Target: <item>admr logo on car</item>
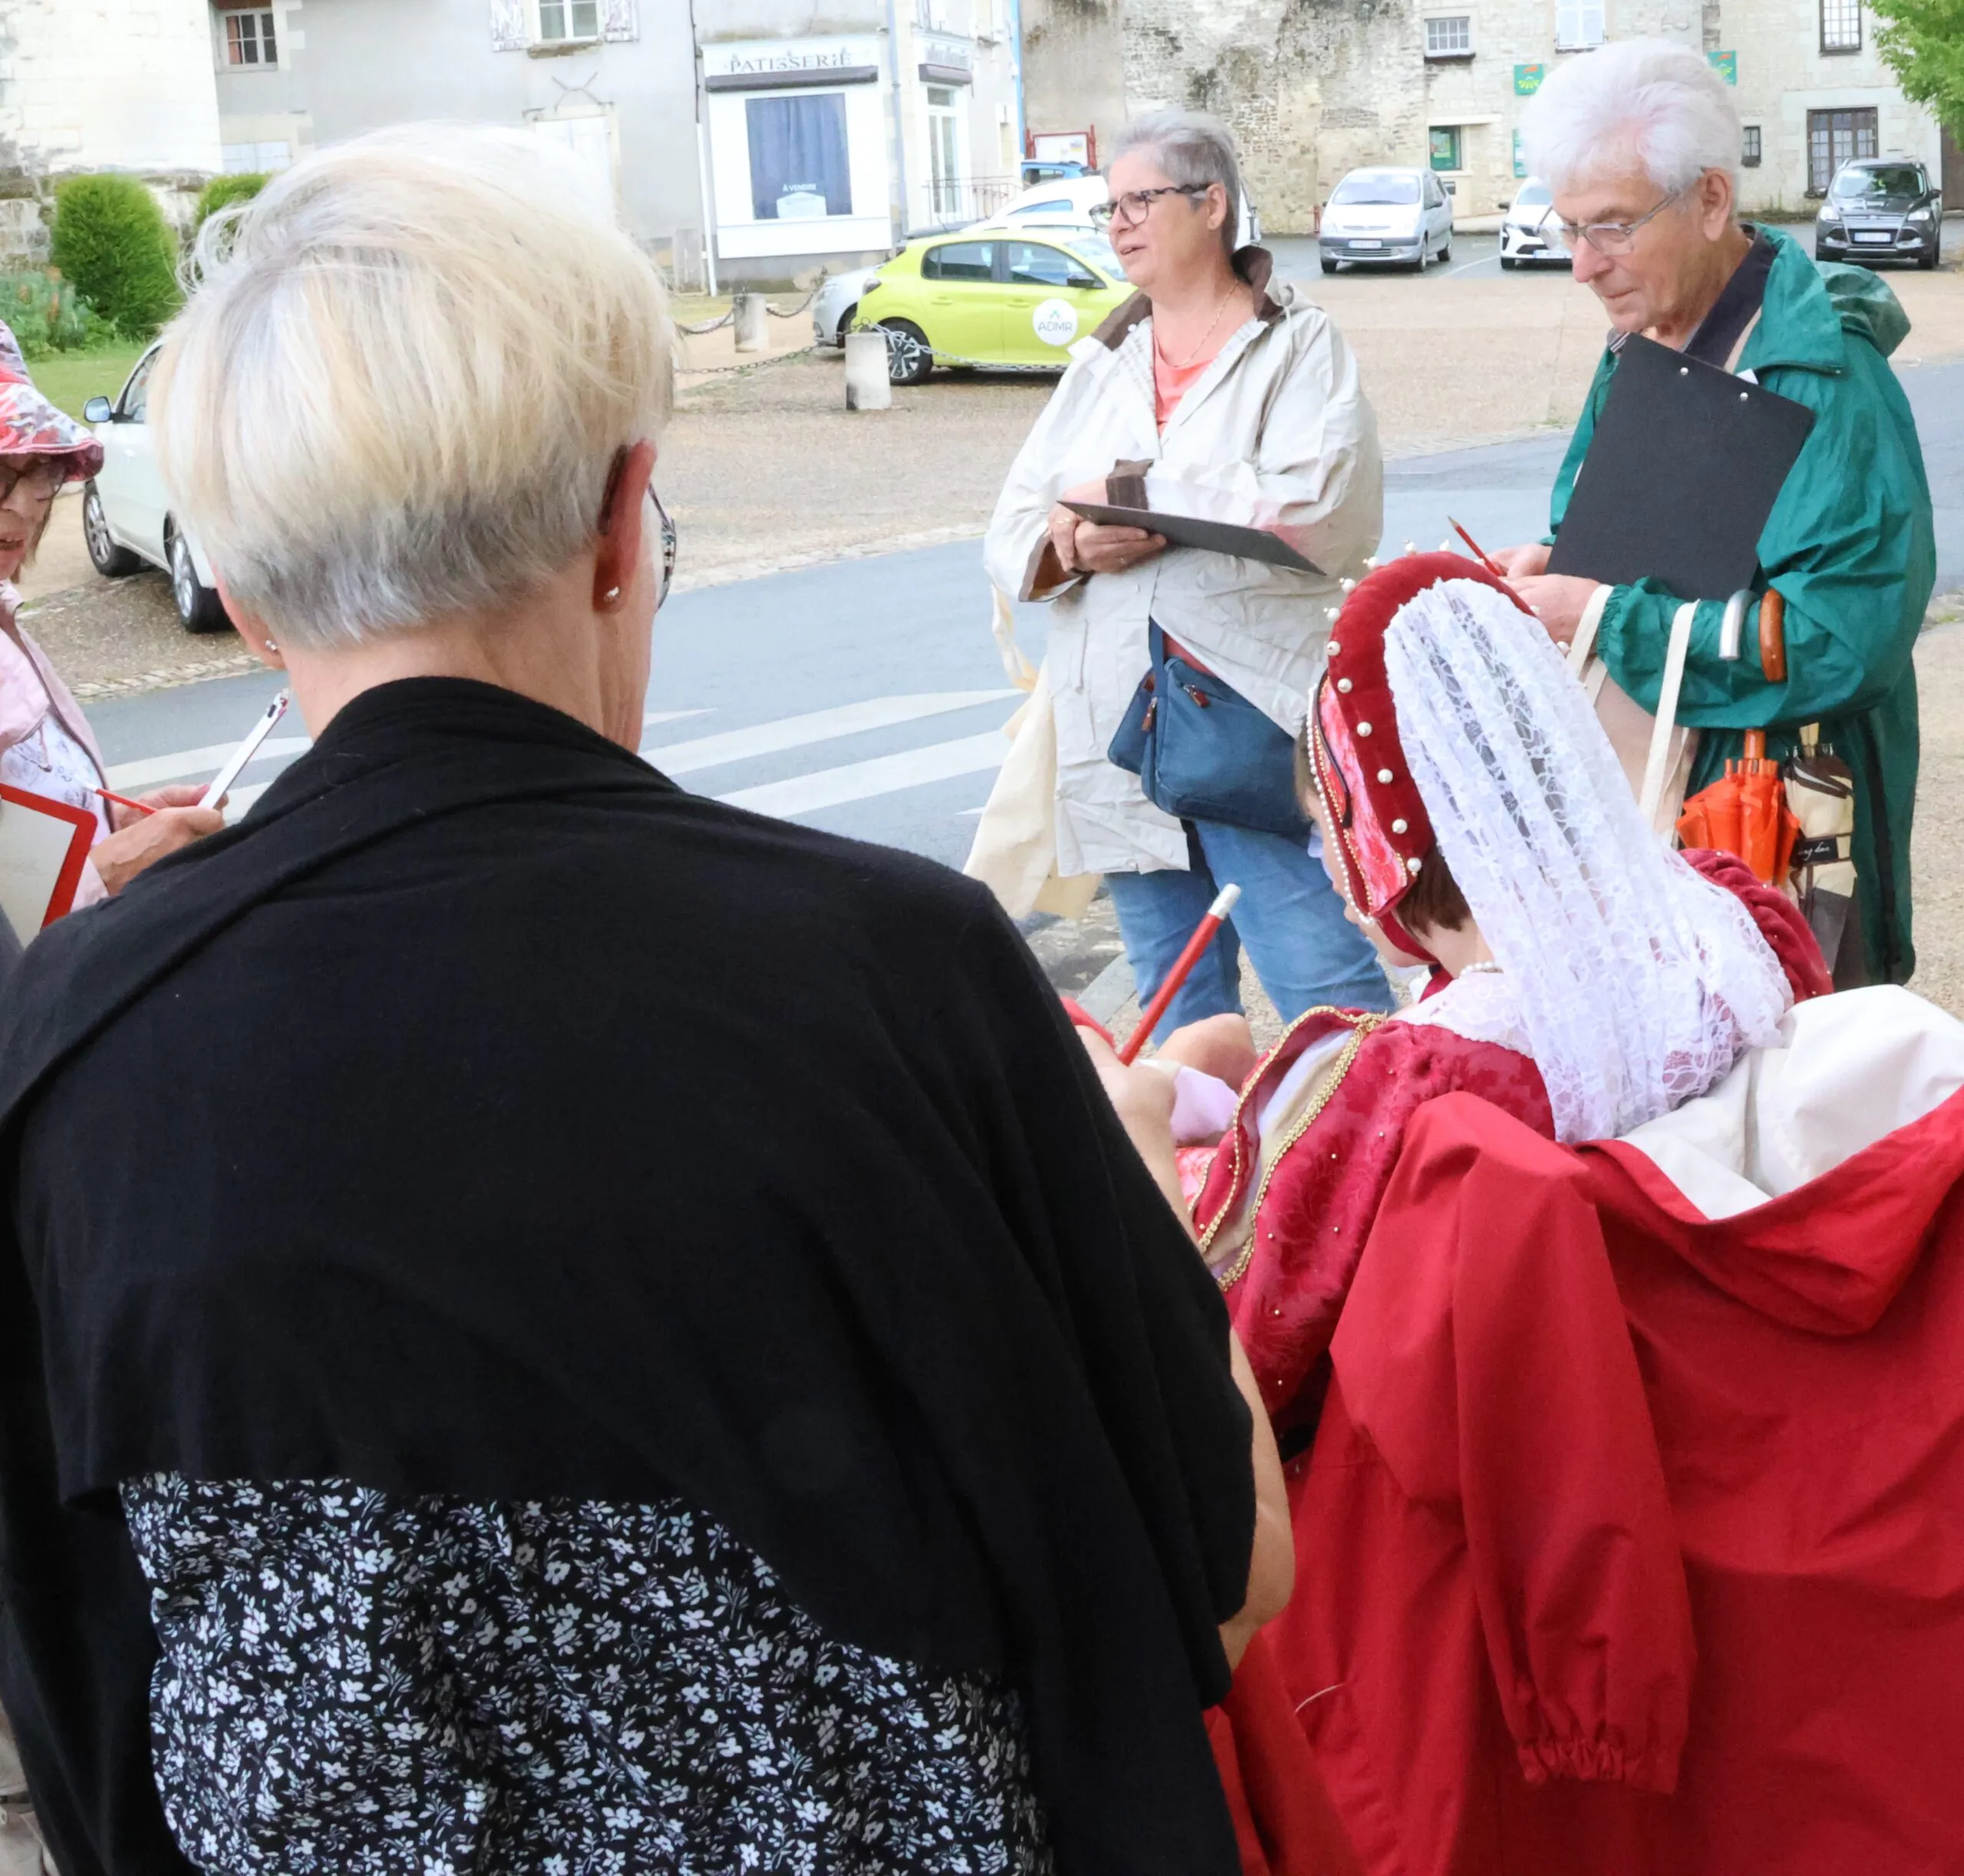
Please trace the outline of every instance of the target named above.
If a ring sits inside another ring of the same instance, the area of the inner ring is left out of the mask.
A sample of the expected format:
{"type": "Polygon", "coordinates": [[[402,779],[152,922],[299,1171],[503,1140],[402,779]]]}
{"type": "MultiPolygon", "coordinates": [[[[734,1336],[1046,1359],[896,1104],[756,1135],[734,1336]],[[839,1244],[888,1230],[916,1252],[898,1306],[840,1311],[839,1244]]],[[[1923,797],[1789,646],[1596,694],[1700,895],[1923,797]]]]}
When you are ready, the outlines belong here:
{"type": "Polygon", "coordinates": [[[1077,308],[1065,299],[1054,298],[1044,300],[1036,307],[1032,316],[1032,327],[1036,336],[1046,345],[1061,348],[1073,344],[1079,332],[1079,320],[1077,308]]]}

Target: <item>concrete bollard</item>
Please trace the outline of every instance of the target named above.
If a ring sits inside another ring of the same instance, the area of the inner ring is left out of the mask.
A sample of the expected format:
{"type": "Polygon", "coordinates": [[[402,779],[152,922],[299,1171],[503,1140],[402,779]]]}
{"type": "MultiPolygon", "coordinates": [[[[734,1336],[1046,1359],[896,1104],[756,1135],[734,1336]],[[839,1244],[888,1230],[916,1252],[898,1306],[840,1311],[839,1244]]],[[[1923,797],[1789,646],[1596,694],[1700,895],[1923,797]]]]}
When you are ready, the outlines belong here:
{"type": "Polygon", "coordinates": [[[763,294],[751,292],[738,292],[733,295],[733,308],[735,335],[734,349],[740,353],[769,350],[767,305],[763,294]]]}
{"type": "Polygon", "coordinates": [[[892,398],[885,334],[873,330],[847,333],[844,342],[846,408],[849,410],[885,410],[891,407],[892,398]]]}

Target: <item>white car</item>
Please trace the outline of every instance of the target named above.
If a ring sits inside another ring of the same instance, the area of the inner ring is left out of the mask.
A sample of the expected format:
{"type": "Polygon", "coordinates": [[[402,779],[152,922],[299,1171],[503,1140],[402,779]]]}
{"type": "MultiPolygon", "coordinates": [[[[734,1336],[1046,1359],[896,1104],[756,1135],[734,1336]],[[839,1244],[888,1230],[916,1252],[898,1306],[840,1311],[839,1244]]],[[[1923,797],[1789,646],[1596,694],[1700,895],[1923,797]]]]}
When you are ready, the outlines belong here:
{"type": "Polygon", "coordinates": [[[172,516],[145,420],[149,383],[159,351],[154,345],[141,358],[117,398],[94,397],[84,404],[83,415],[105,450],[103,466],[84,490],[83,517],[85,544],[97,572],[113,579],[134,573],[147,562],[167,571],[180,618],[193,632],[229,629],[230,625],[208,562],[193,536],[172,516]]]}
{"type": "Polygon", "coordinates": [[[1383,166],[1353,170],[1338,184],[1323,211],[1318,232],[1320,266],[1324,274],[1334,274],[1342,263],[1396,263],[1422,272],[1430,259],[1450,259],[1453,228],[1452,201],[1430,169],[1383,166]]]}
{"type": "Polygon", "coordinates": [[[1524,182],[1511,203],[1506,204],[1500,232],[1500,260],[1503,269],[1514,269],[1525,265],[1554,263],[1567,268],[1571,257],[1557,236],[1551,191],[1545,183],[1531,177],[1524,182]]]}
{"type": "MultiPolygon", "coordinates": [[[[1109,199],[1106,179],[1097,174],[1053,180],[1026,190],[976,226],[1003,227],[1039,223],[1061,226],[1094,226],[1091,210],[1109,199]]],[[[1258,243],[1262,239],[1259,213],[1244,195],[1236,245],[1244,246],[1258,243]]]]}
{"type": "Polygon", "coordinates": [[[822,347],[842,347],[845,334],[850,331],[866,283],[877,275],[880,262],[829,277],[822,283],[814,295],[811,305],[815,344],[822,347]]]}

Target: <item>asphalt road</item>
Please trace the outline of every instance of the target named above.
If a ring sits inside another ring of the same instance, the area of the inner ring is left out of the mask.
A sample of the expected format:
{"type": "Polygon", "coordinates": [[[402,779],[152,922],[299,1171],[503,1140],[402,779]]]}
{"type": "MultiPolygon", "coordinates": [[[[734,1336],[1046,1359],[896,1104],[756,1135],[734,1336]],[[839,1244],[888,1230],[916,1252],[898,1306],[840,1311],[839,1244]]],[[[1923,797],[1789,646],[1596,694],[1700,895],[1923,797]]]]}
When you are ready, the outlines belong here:
{"type": "MultiPolygon", "coordinates": [[[[990,635],[989,595],[974,541],[802,569],[677,595],[659,617],[644,747],[652,759],[695,790],[959,864],[1007,744],[999,730],[1016,704],[990,635]]],[[[1567,440],[1552,432],[1524,440],[1396,462],[1388,468],[1385,551],[1438,546],[1453,516],[1491,549],[1543,532],[1547,492],[1567,440]]],[[[110,786],[126,790],[210,775],[278,686],[275,675],[257,673],[91,704],[89,713],[110,764],[110,786]]],[[[1940,591],[1964,588],[1964,363],[1906,371],[1937,503],[1940,591]]],[[[247,772],[234,804],[241,807],[306,745],[297,722],[247,772]]],[[[1021,642],[1033,662],[1043,653],[1044,609],[1029,606],[1018,620],[1021,642]]]]}

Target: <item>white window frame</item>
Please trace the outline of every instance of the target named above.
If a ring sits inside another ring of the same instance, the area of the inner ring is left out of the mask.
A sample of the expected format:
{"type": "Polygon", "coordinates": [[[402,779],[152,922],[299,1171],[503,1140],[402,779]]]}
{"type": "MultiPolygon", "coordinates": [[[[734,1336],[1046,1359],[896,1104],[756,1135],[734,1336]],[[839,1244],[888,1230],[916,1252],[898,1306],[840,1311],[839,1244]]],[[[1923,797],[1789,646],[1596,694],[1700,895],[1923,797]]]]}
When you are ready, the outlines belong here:
{"type": "Polygon", "coordinates": [[[1819,0],[1819,51],[1822,56],[1844,56],[1861,52],[1864,39],[1863,12],[1860,0],[1819,0]],[[1834,16],[1833,30],[1843,31],[1852,17],[1852,37],[1831,39],[1831,16],[1834,16]]]}
{"type": "Polygon", "coordinates": [[[1606,32],[1606,0],[1556,0],[1556,47],[1557,50],[1592,49],[1604,43],[1606,32]]]}
{"type": "Polygon", "coordinates": [[[535,45],[553,47],[585,45],[600,42],[606,22],[605,9],[601,0],[532,0],[532,28],[535,45]],[[591,3],[594,14],[594,28],[591,33],[573,31],[575,5],[591,3]],[[549,35],[545,29],[545,9],[550,5],[559,15],[566,30],[559,35],[549,35]]]}
{"type": "Polygon", "coordinates": [[[283,36],[274,6],[262,6],[214,9],[215,48],[218,71],[227,74],[269,71],[279,70],[283,36]],[[254,23],[253,43],[255,49],[263,49],[268,33],[271,32],[274,57],[269,61],[262,58],[235,62],[230,55],[234,38],[230,22],[249,18],[254,23]]]}
{"type": "Polygon", "coordinates": [[[1446,60],[1469,58],[1475,55],[1472,17],[1471,12],[1425,16],[1422,23],[1425,36],[1424,56],[1429,60],[1446,60]],[[1462,41],[1456,44],[1435,44],[1435,28],[1459,28],[1458,33],[1447,35],[1462,41]]]}

